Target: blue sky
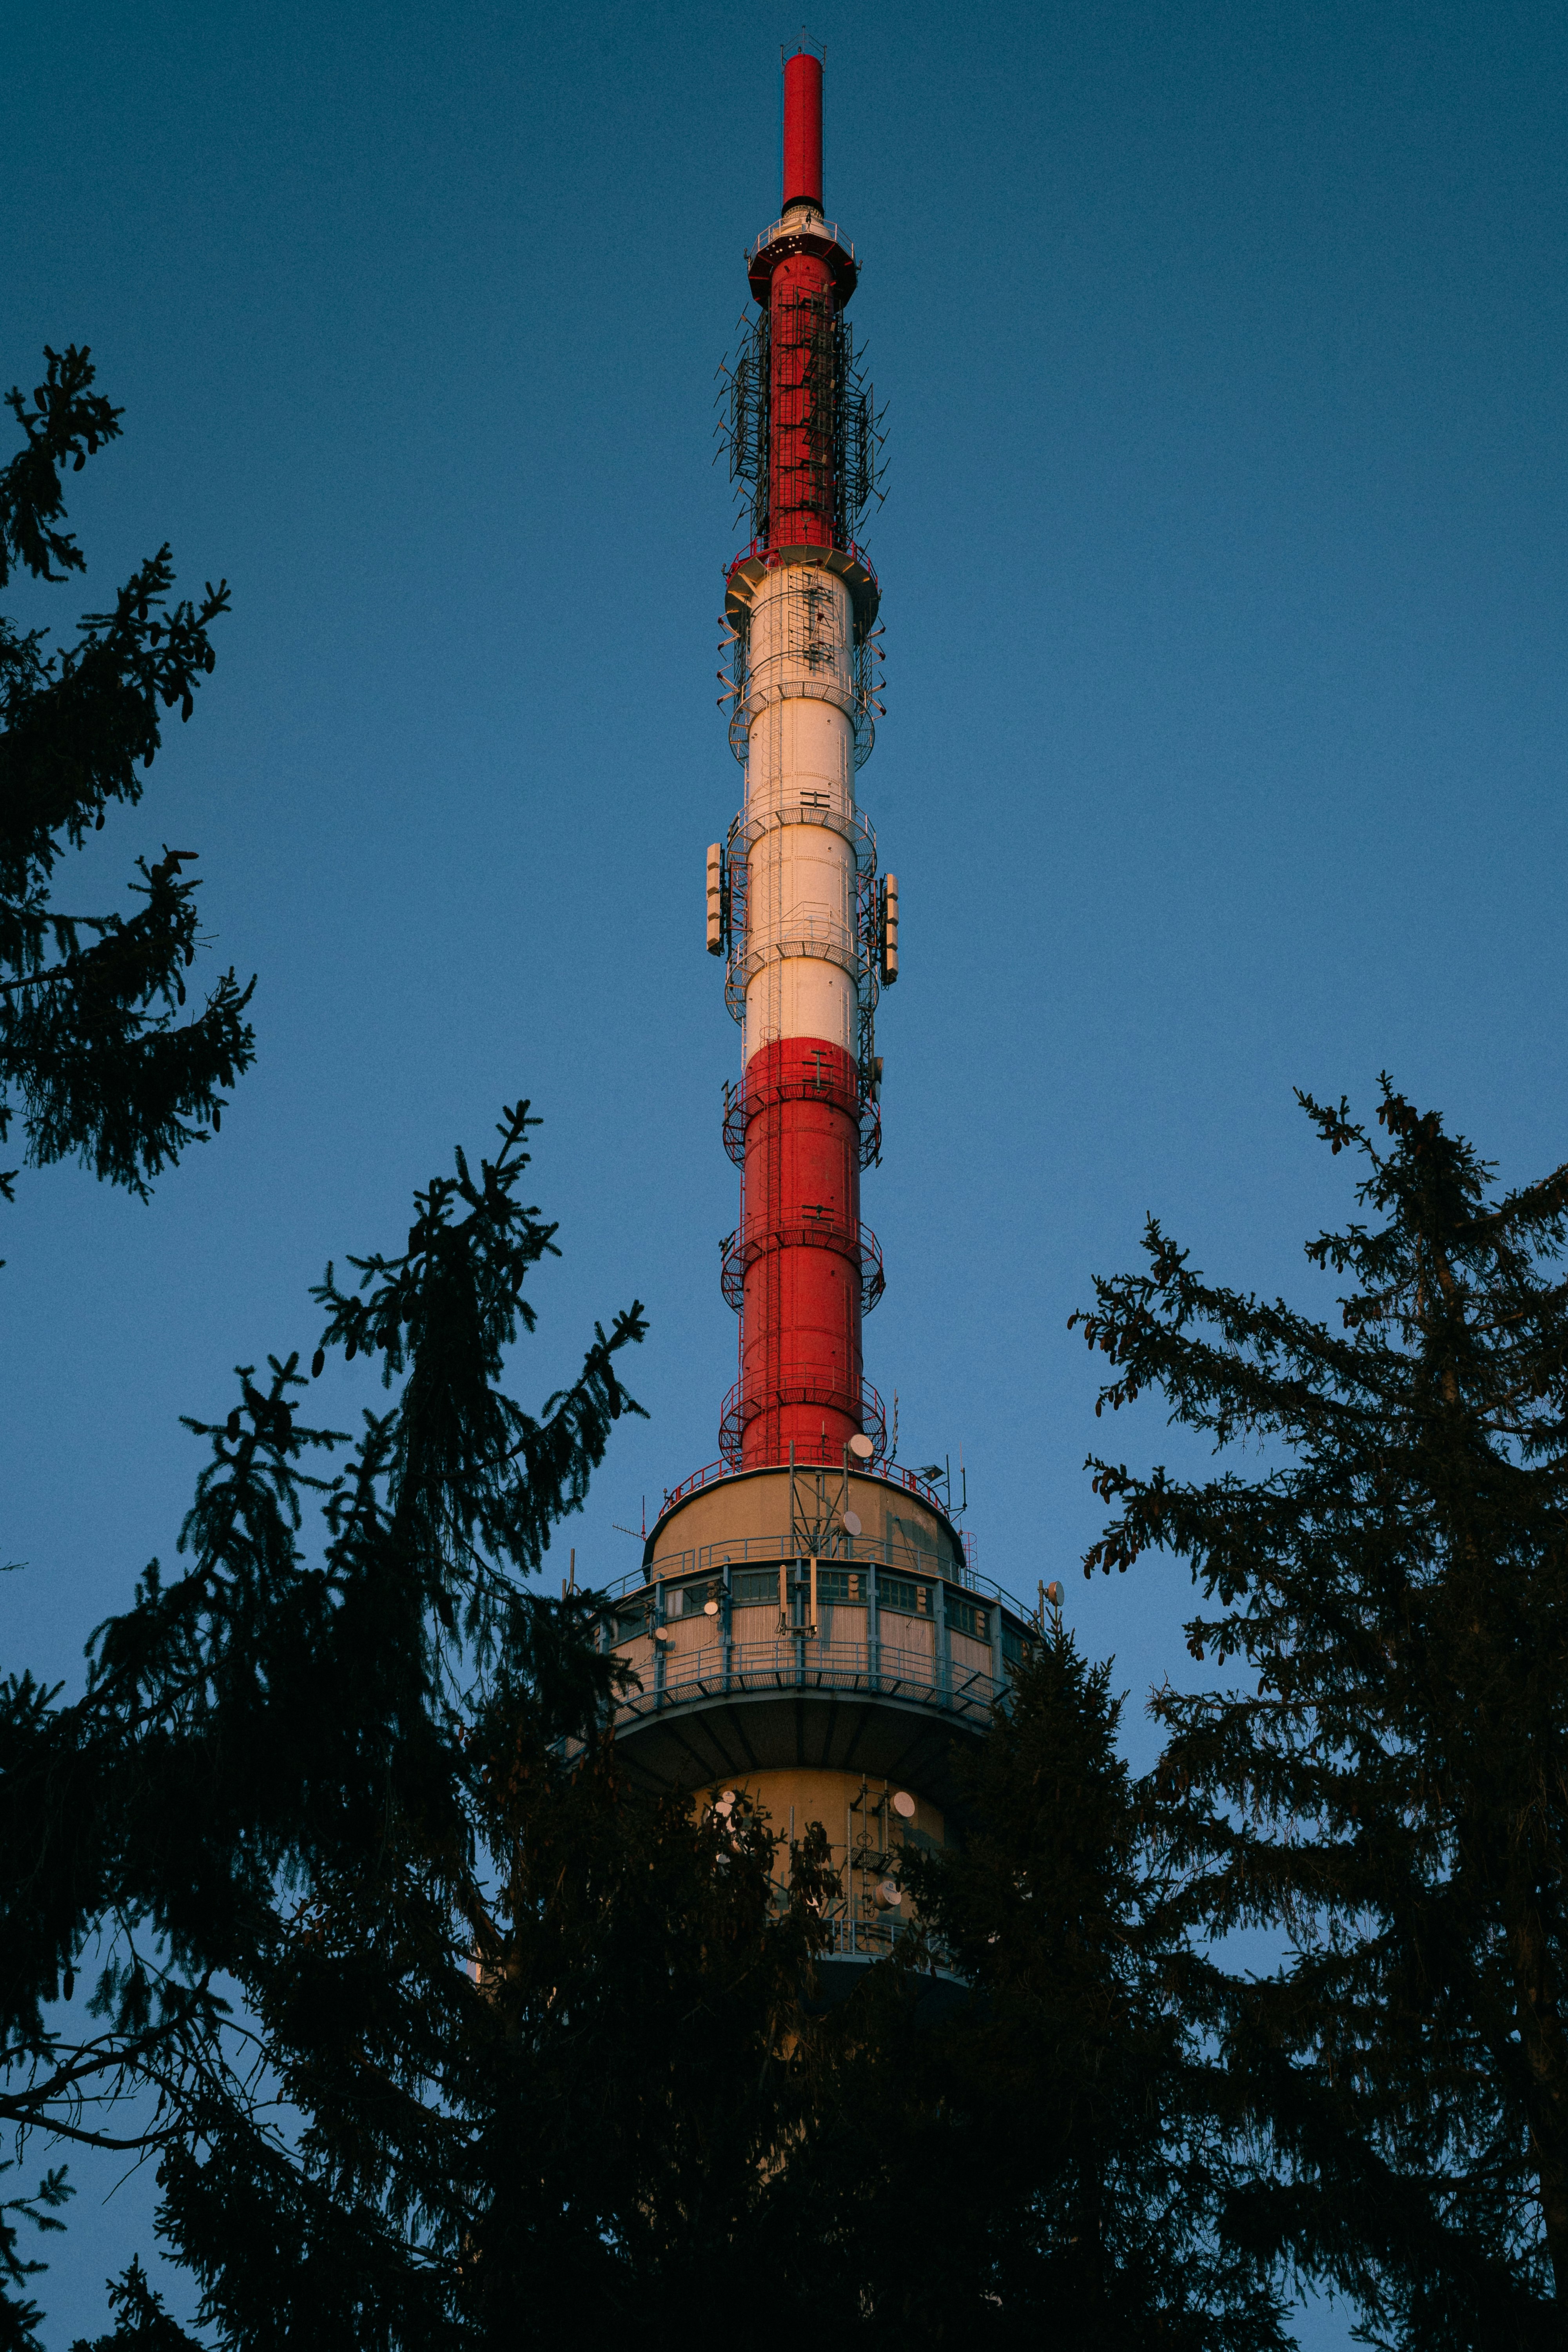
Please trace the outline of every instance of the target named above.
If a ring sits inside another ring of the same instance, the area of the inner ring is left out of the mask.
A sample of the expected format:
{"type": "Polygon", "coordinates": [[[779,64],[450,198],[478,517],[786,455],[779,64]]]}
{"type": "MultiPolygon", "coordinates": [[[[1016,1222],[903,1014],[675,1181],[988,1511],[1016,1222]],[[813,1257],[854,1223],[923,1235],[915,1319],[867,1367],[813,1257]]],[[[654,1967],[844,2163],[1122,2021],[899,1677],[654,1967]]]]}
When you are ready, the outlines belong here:
{"type": "MultiPolygon", "coordinates": [[[[1084,1586],[1074,1562],[1100,1524],[1083,1457],[1180,1458],[1153,1406],[1111,1430],[1093,1421],[1094,1367],[1065,1324],[1156,1210],[1210,1272],[1331,1308],[1300,1243],[1348,1212],[1347,1168],[1313,1147],[1291,1087],[1373,1102],[1379,1068],[1469,1132],[1514,1181],[1565,1157],[1564,1011],[1564,24],[1547,5],[1200,4],[942,7],[870,0],[810,20],[827,49],[826,202],[866,258],[853,314],[889,411],[889,500],[866,534],[884,583],[889,711],[860,790],[901,889],[902,979],[884,1007],[886,1166],[865,1187],[889,1285],[867,1333],[868,1374],[900,1410],[904,1460],[964,1455],[980,1568],[1019,1592],[1065,1573],[1074,1621],[1137,1701],[1182,1655],[1185,1586],[1171,1570],[1084,1586]]],[[[398,1240],[410,1192],[521,1093],[542,1113],[534,1195],[562,1223],[518,1386],[538,1400],[569,1370],[595,1318],[638,1295],[652,1318],[634,1382],[652,1418],[623,1432],[569,1542],[590,1579],[629,1569],[639,1505],[710,1458],[735,1350],[715,1244],[735,1218],[718,1110],[738,1045],[703,940],[703,854],[738,797],[711,675],[731,501],[710,457],[713,371],[745,299],[741,248],[777,209],[780,48],[798,19],[758,6],[113,5],[91,1],[7,27],[2,380],[33,383],[42,342],[90,342],[126,436],[70,487],[89,579],[22,603],[62,628],[167,537],[185,586],[226,574],[236,601],[195,718],[68,877],[67,904],[110,903],[137,850],[195,845],[216,958],[258,974],[258,1059],[222,1129],[142,1208],[68,1171],[26,1178],[0,1233],[0,1557],[27,1562],[0,1591],[5,1659],[74,1676],[86,1632],[173,1543],[199,1459],[177,1416],[227,1410],[233,1364],[314,1341],[306,1287],[329,1256],[398,1240]]],[[[44,2287],[55,2343],[102,2320],[99,2282],[145,2227],[144,2179],[113,2198],[82,2168],[76,2231],[44,2287]]],[[[334,1414],[370,1399],[341,1373],[334,1414]]]]}

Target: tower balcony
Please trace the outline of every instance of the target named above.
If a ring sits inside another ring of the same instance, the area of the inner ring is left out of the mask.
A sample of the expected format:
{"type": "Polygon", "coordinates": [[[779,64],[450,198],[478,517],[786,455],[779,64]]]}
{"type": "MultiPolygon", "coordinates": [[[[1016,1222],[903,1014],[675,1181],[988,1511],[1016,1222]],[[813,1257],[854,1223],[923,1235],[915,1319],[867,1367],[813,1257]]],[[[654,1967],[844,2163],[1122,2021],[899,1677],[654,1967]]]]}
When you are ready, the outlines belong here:
{"type": "Polygon", "coordinates": [[[1018,1602],[969,1565],[961,1536],[931,1490],[895,1473],[798,1465],[731,1473],[678,1489],[646,1541],[644,1565],[606,1592],[596,1634],[601,1651],[616,1653],[637,1679],[615,1705],[616,1744],[637,1779],[691,1790],[796,1772],[866,1778],[916,1791],[942,1822],[963,1815],[962,1790],[952,1759],[984,1735],[1031,1639],[1031,1622],[1018,1602]]]}
{"type": "MultiPolygon", "coordinates": [[[[720,1703],[733,1695],[844,1694],[944,1713],[973,1727],[984,1728],[1008,1684],[984,1668],[895,1642],[824,1639],[807,1625],[770,1640],[726,1641],[717,1632],[718,1602],[712,1636],[695,1646],[677,1648],[675,1625],[650,1630],[647,1613],[655,1603],[648,1597],[633,1596],[620,1624],[635,1623],[640,1607],[645,1631],[619,1642],[622,1655],[645,1637],[654,1672],[642,1689],[628,1693],[616,1709],[620,1731],[659,1711],[720,1703]]],[[[837,1571],[818,1570],[822,1582],[833,1581],[837,1571]]]]}

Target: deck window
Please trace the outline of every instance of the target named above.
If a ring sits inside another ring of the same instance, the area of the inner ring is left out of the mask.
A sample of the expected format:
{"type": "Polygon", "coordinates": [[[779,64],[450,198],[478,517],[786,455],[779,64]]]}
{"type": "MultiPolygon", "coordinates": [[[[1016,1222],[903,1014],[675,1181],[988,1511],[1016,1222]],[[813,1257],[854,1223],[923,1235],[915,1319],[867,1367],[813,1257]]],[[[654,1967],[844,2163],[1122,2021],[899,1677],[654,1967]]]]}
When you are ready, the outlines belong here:
{"type": "Polygon", "coordinates": [[[985,1606],[957,1595],[950,1590],[945,1596],[945,1620],[950,1630],[983,1643],[989,1642],[989,1612],[985,1606]]]}
{"type": "Polygon", "coordinates": [[[879,1608],[885,1612],[930,1618],[932,1614],[931,1588],[910,1580],[882,1573],[878,1576],[877,1591],[879,1608]]]}

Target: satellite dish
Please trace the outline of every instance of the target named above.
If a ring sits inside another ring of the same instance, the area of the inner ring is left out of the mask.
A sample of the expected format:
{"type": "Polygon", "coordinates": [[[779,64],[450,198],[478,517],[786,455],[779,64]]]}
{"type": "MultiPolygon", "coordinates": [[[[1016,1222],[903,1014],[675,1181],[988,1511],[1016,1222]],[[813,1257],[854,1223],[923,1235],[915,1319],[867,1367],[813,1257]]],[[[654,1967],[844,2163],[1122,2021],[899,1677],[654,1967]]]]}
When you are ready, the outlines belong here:
{"type": "Polygon", "coordinates": [[[875,1898],[879,1909],[892,1910],[901,1907],[901,1890],[896,1882],[890,1878],[885,1878],[877,1885],[875,1898]]]}
{"type": "Polygon", "coordinates": [[[905,1790],[899,1790],[893,1794],[892,1802],[894,1811],[903,1820],[912,1820],[916,1811],[916,1801],[912,1794],[905,1790]]]}
{"type": "Polygon", "coordinates": [[[848,1440],[849,1452],[860,1462],[868,1463],[871,1459],[875,1450],[872,1441],[862,1433],[857,1433],[848,1440]]]}
{"type": "Polygon", "coordinates": [[[719,1603],[713,1600],[709,1600],[704,1605],[703,1613],[710,1618],[716,1617],[719,1613],[719,1603]]]}
{"type": "Polygon", "coordinates": [[[853,1538],[858,1538],[862,1532],[862,1523],[858,1514],[853,1511],[846,1511],[843,1515],[843,1525],[846,1531],[853,1538]]]}

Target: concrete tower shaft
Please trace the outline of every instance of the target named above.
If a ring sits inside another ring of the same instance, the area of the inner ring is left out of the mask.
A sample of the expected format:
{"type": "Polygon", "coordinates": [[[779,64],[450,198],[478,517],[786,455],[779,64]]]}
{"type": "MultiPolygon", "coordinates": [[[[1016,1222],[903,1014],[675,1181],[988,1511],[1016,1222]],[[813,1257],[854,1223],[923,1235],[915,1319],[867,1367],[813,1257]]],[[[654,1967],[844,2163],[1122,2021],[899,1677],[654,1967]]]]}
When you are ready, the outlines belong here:
{"type": "Polygon", "coordinates": [[[795,1459],[835,1465],[864,1430],[861,1317],[881,1288],[880,1263],[859,1222],[859,1171],[872,976],[864,920],[875,851],[854,797],[862,690],[855,654],[870,609],[868,567],[834,538],[843,502],[846,342],[839,318],[856,280],[853,261],[822,216],[822,73],[819,59],[803,51],[784,65],[784,212],[752,258],[751,289],[766,313],[765,540],[730,576],[744,646],[744,808],[731,838],[731,898],[744,910],[731,964],[742,995],[746,1103],[742,1218],[726,1260],[726,1288],[742,1313],[741,1378],[726,1420],[726,1449],[745,1467],[795,1459]]]}
{"type": "Polygon", "coordinates": [[[812,1036],[852,1056],[857,1049],[861,950],[858,933],[850,601],[843,582],[813,567],[787,563],[770,572],[752,607],[750,665],[752,710],[747,751],[744,820],[747,848],[744,1048],[747,1055],[779,1038],[812,1036]]]}

